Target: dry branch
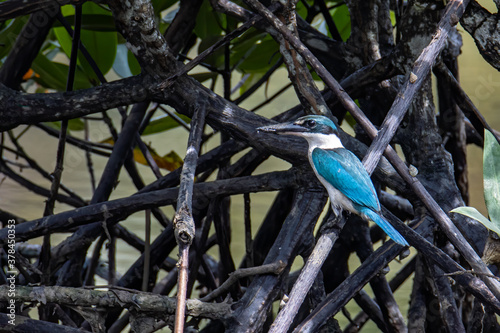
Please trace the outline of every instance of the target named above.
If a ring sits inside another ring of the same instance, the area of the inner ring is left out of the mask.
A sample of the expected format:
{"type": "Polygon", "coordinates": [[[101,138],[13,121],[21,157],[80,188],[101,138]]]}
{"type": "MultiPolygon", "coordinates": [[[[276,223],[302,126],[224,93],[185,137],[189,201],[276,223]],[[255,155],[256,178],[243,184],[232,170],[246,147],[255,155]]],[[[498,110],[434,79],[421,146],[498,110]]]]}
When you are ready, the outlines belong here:
{"type": "MultiPolygon", "coordinates": [[[[54,303],[67,306],[93,307],[97,307],[105,309],[114,308],[125,308],[140,312],[154,312],[168,314],[174,314],[176,309],[176,302],[175,298],[150,293],[140,292],[136,292],[120,289],[101,290],[55,286],[44,286],[38,287],[16,286],[16,294],[15,298],[16,302],[35,303],[54,303]]],[[[222,319],[232,314],[231,305],[227,303],[206,303],[196,300],[187,300],[187,315],[198,317],[217,319],[222,319]]],[[[8,286],[2,285],[0,288],[0,301],[8,301],[8,286]]]]}
{"type": "Polygon", "coordinates": [[[414,96],[422,86],[424,80],[429,74],[438,56],[446,44],[450,31],[458,22],[458,20],[464,12],[469,0],[452,0],[447,5],[442,17],[430,43],[424,49],[414,64],[410,73],[408,73],[404,84],[400,89],[377,135],[374,139],[371,145],[368,153],[364,160],[364,164],[370,174],[374,170],[380,158],[392,139],[412,101],[414,96]]]}
{"type": "MultiPolygon", "coordinates": [[[[135,212],[150,208],[172,204],[176,202],[179,188],[164,189],[120,199],[112,200],[102,203],[95,204],[32,221],[25,222],[16,226],[16,240],[24,240],[40,236],[47,233],[62,232],[74,227],[91,223],[97,221],[113,220],[117,221],[135,212]]],[[[194,186],[195,200],[204,202],[218,195],[229,195],[265,191],[272,191],[297,186],[296,171],[292,170],[284,172],[274,172],[258,176],[251,176],[197,184],[194,186]]],[[[0,229],[0,244],[7,239],[7,229],[0,229]]]]}
{"type": "Polygon", "coordinates": [[[182,170],[179,190],[177,202],[177,210],[173,222],[174,228],[174,232],[179,249],[179,260],[178,265],[179,273],[178,277],[177,308],[174,328],[176,333],[180,333],[184,331],[185,310],[185,304],[187,295],[189,259],[189,249],[195,236],[195,226],[193,216],[192,202],[193,196],[193,186],[197,162],[200,149],[206,113],[206,109],[204,105],[200,105],[196,112],[191,123],[191,129],[188,141],[188,146],[182,170]]]}
{"type": "Polygon", "coordinates": [[[272,333],[287,332],[305,298],[317,276],[322,266],[335,242],[338,238],[346,219],[341,216],[336,216],[332,213],[326,225],[322,229],[322,233],[315,246],[313,251],[309,257],[293,287],[288,297],[289,298],[286,304],[280,312],[273,323],[269,332],[272,333]]]}

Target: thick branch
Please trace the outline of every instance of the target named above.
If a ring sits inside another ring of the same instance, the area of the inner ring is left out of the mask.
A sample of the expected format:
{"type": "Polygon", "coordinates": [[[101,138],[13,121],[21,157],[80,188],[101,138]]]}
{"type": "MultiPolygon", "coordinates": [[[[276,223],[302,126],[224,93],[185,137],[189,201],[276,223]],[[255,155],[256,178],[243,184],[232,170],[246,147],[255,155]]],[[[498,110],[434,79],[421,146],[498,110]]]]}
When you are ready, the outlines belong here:
{"type": "Polygon", "coordinates": [[[32,1],[18,0],[8,0],[0,3],[0,21],[4,21],[10,19],[29,14],[39,11],[52,12],[54,8],[69,4],[73,4],[75,5],[84,3],[87,0],[36,0],[32,1]]]}
{"type": "Polygon", "coordinates": [[[437,29],[429,45],[423,50],[418,58],[415,62],[411,71],[408,75],[384,121],[379,132],[372,143],[368,153],[364,160],[364,164],[370,174],[374,170],[379,160],[398,128],[415,95],[419,90],[430,72],[433,65],[437,57],[445,46],[451,29],[458,23],[458,20],[462,15],[469,0],[453,0],[448,3],[437,29]]]}
{"type": "Polygon", "coordinates": [[[479,51],[485,60],[493,67],[500,71],[500,55],[499,51],[500,45],[500,32],[498,28],[500,20],[500,13],[492,14],[482,7],[475,1],[472,1],[464,15],[460,21],[461,24],[464,28],[474,39],[479,51]]]}
{"type": "Polygon", "coordinates": [[[274,262],[281,261],[286,264],[286,268],[280,275],[264,275],[256,277],[247,289],[247,291],[243,297],[234,307],[238,307],[231,319],[231,324],[226,332],[243,332],[258,331],[261,329],[272,303],[283,286],[284,280],[295,257],[298,249],[301,245],[305,234],[310,234],[325,202],[325,199],[322,192],[313,192],[299,191],[294,200],[294,206],[285,221],[283,226],[266,259],[264,264],[269,264],[274,262]]]}
{"type": "Polygon", "coordinates": [[[148,99],[148,92],[147,87],[151,85],[151,79],[143,76],[137,76],[105,84],[92,88],[72,92],[44,94],[33,94],[17,92],[0,84],[0,131],[10,129],[22,124],[35,124],[40,122],[55,121],[76,118],[103,111],[120,106],[134,104],[148,99]]]}
{"type": "MultiPolygon", "coordinates": [[[[132,292],[119,289],[113,289],[106,291],[77,288],[53,286],[36,287],[16,286],[16,291],[14,299],[18,302],[23,302],[30,303],[34,302],[53,303],[69,306],[95,307],[108,308],[125,308],[132,309],[139,312],[157,312],[169,314],[175,313],[176,303],[175,298],[156,294],[141,292],[132,292]]],[[[187,314],[197,317],[217,319],[223,319],[232,313],[230,304],[224,303],[206,303],[196,300],[187,300],[187,314]]],[[[0,286],[0,301],[7,302],[9,301],[7,284],[0,286]]]]}
{"type": "MultiPolygon", "coordinates": [[[[16,234],[17,240],[24,240],[40,236],[47,233],[62,232],[78,226],[98,221],[105,221],[109,219],[122,219],[135,212],[150,208],[172,204],[176,201],[178,194],[178,187],[164,190],[159,190],[147,193],[134,195],[126,198],[113,200],[88,206],[23,223],[16,226],[16,234]]],[[[274,172],[257,176],[251,176],[198,184],[194,185],[194,199],[200,203],[220,195],[229,195],[265,191],[273,191],[288,187],[296,186],[297,182],[295,169],[284,172],[274,172]]],[[[0,229],[0,244],[7,239],[7,229],[0,229]]]]}

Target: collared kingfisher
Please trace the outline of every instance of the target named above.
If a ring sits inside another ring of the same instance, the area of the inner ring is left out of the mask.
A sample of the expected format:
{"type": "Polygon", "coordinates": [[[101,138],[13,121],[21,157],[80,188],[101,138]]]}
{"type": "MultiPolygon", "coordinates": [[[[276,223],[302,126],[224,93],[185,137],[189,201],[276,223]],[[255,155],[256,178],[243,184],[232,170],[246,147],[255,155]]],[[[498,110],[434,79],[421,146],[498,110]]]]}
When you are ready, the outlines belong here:
{"type": "Polygon", "coordinates": [[[395,228],[381,216],[379,201],[369,175],[360,160],[351,152],[344,147],[339,139],[337,126],[327,117],[315,115],[308,115],[293,121],[270,126],[260,127],[258,131],[287,135],[299,136],[307,140],[309,146],[308,153],[308,158],[314,172],[327,191],[334,211],[338,212],[343,209],[356,214],[366,220],[374,222],[380,226],[389,237],[402,246],[409,246],[407,242],[395,228]]]}

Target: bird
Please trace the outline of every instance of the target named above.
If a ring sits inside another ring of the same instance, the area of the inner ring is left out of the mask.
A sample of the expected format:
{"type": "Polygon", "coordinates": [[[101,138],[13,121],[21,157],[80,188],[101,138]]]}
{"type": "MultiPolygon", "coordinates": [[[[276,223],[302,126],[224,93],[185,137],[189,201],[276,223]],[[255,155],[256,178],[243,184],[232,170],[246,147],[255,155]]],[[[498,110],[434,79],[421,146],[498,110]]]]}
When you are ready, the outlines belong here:
{"type": "Polygon", "coordinates": [[[346,210],[359,216],[368,221],[372,221],[382,228],[387,235],[397,243],[403,246],[409,246],[408,242],[402,236],[381,214],[380,204],[374,187],[369,175],[360,160],[350,151],[343,146],[338,136],[339,131],[334,122],[325,116],[315,115],[307,115],[293,121],[257,128],[258,132],[263,132],[284,135],[291,135],[301,137],[308,141],[308,160],[316,176],[328,192],[332,208],[336,213],[346,210]]]}

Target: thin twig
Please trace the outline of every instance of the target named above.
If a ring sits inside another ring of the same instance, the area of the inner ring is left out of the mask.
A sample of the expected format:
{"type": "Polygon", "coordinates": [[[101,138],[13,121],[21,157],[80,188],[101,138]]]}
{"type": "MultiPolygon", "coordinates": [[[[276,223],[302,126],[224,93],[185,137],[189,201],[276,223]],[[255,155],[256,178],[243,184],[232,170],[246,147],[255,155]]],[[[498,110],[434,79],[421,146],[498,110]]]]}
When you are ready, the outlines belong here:
{"type": "Polygon", "coordinates": [[[292,83],[288,83],[275,93],[271,96],[250,110],[251,112],[255,112],[259,110],[261,108],[270,103],[280,95],[285,92],[285,91],[291,87],[292,87],[292,83]]]}
{"type": "Polygon", "coordinates": [[[136,142],[141,152],[146,160],[152,171],[157,179],[160,179],[162,176],[161,172],[159,168],[150,151],[147,146],[143,141],[139,133],[136,133],[136,142]]]}
{"type": "MultiPolygon", "coordinates": [[[[199,64],[205,58],[219,48],[225,45],[242,34],[245,31],[256,24],[256,23],[263,19],[259,15],[255,15],[236,29],[227,34],[220,40],[213,44],[197,56],[191,61],[182,67],[174,74],[170,76],[164,81],[158,85],[159,90],[165,90],[179,77],[186,74],[199,64]]],[[[275,3],[268,8],[272,11],[276,10],[280,5],[279,3],[275,3]]]]}
{"type": "Polygon", "coordinates": [[[236,99],[232,102],[237,105],[241,103],[254,93],[258,88],[262,86],[263,83],[267,82],[270,77],[283,63],[283,58],[280,58],[260,79],[236,99]]]}
{"type": "Polygon", "coordinates": [[[246,258],[245,256],[246,261],[245,263],[247,267],[254,267],[253,250],[252,230],[250,208],[251,210],[250,199],[250,194],[246,193],[244,196],[244,214],[245,236],[245,242],[246,258]]]}
{"type": "Polygon", "coordinates": [[[95,244],[93,252],[91,259],[88,263],[86,270],[85,277],[83,283],[83,287],[93,284],[94,276],[100,257],[100,252],[105,240],[106,239],[104,235],[101,235],[95,244]]]}
{"type": "Polygon", "coordinates": [[[286,266],[285,262],[279,261],[276,262],[255,267],[239,269],[230,274],[228,279],[220,286],[209,294],[199,300],[205,302],[210,302],[220,296],[228,292],[230,288],[234,283],[243,278],[256,275],[269,274],[273,274],[277,275],[281,273],[286,266]]]}
{"type": "Polygon", "coordinates": [[[175,237],[179,246],[179,261],[178,265],[179,269],[178,283],[177,306],[174,330],[175,333],[182,333],[184,330],[184,322],[188,281],[189,248],[195,236],[195,227],[192,212],[192,202],[194,179],[198,157],[200,149],[206,113],[206,109],[205,105],[201,105],[196,111],[191,123],[191,131],[188,140],[188,147],[181,175],[181,181],[178,195],[177,206],[177,210],[173,221],[175,237]]]}
{"type": "Polygon", "coordinates": [[[142,291],[148,291],[149,277],[150,267],[151,257],[150,259],[151,254],[150,250],[151,244],[151,210],[146,208],[145,213],[145,229],[144,252],[144,264],[142,282],[142,288],[141,286],[142,291]]]}
{"type": "MultiPolygon", "coordinates": [[[[473,116],[477,118],[483,127],[492,133],[495,137],[498,143],[500,144],[500,134],[488,124],[486,120],[477,108],[469,97],[462,88],[457,80],[452,73],[446,66],[443,62],[439,62],[434,68],[434,72],[441,74],[444,78],[451,86],[455,91],[454,97],[461,110],[465,112],[469,111],[469,113],[472,111],[472,114],[466,114],[469,119],[473,116]]],[[[482,137],[484,132],[475,126],[474,126],[476,130],[482,137]]],[[[474,125],[475,125],[475,121],[471,121],[474,125]]]]}
{"type": "Polygon", "coordinates": [[[188,280],[189,248],[189,244],[184,243],[180,243],[179,246],[178,276],[177,293],[177,304],[175,316],[174,333],[184,333],[184,326],[186,307],[186,300],[187,294],[188,280]]]}
{"type": "Polygon", "coordinates": [[[465,270],[463,271],[459,271],[448,273],[442,274],[445,276],[454,276],[461,275],[470,274],[478,276],[485,276],[496,280],[500,282],[500,278],[492,274],[485,273],[473,271],[474,270],[465,270]]]}

